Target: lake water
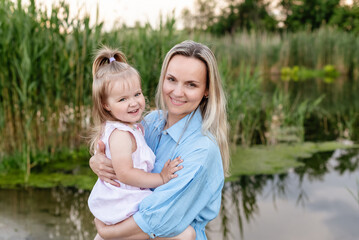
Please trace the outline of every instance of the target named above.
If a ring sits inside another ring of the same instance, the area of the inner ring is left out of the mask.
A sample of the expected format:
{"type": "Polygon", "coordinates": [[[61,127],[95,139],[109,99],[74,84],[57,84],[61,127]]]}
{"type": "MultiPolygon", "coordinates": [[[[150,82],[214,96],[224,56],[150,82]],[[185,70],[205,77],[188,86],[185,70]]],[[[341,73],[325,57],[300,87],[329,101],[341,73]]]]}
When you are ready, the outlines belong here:
{"type": "MultiPolygon", "coordinates": [[[[221,214],[207,226],[207,233],[209,240],[232,239],[260,240],[264,239],[289,240],[332,240],[336,239],[355,240],[359,239],[359,202],[357,198],[359,190],[359,150],[338,150],[330,153],[315,154],[311,159],[302,159],[304,166],[292,170],[285,174],[271,175],[241,176],[236,182],[227,182],[224,187],[221,214]]],[[[95,234],[92,216],[87,207],[87,199],[90,192],[73,189],[56,188],[52,189],[22,189],[14,190],[0,189],[0,240],[92,239],[95,234]]]]}

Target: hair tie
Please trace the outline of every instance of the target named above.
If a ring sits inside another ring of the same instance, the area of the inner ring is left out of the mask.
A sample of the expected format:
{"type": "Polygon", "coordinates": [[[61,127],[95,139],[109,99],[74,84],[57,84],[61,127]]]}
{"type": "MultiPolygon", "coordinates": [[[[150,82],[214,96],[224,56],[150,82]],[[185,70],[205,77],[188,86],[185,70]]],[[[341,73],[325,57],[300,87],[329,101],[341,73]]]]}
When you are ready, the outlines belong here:
{"type": "Polygon", "coordinates": [[[114,57],[110,57],[112,58],[109,58],[109,63],[110,63],[116,60],[114,57]]]}

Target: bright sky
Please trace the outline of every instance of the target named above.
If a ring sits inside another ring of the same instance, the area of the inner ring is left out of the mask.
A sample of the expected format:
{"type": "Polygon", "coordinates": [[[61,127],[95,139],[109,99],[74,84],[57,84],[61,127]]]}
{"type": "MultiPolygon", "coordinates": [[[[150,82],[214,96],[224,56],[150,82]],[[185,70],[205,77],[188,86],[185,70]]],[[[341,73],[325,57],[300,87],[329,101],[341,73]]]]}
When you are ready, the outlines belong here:
{"type": "MultiPolygon", "coordinates": [[[[129,26],[133,26],[137,20],[141,23],[148,22],[154,27],[158,26],[161,13],[163,17],[172,14],[173,9],[177,22],[177,27],[181,28],[181,23],[179,20],[182,10],[185,8],[193,9],[194,3],[195,0],[66,0],[70,5],[70,15],[73,17],[80,13],[81,14],[90,13],[92,24],[96,21],[96,10],[99,5],[99,19],[104,22],[104,29],[109,31],[116,22],[121,24],[125,23],[129,26]]],[[[53,3],[58,3],[60,0],[36,0],[36,3],[44,5],[49,9],[53,3]]],[[[274,7],[279,0],[268,0],[274,7]]],[[[345,3],[350,4],[354,1],[352,0],[344,0],[345,3]]],[[[30,0],[23,0],[24,4],[30,0]]],[[[218,0],[218,4],[222,2],[218,0]]]]}
{"type": "MultiPolygon", "coordinates": [[[[101,0],[65,0],[70,3],[70,11],[71,16],[75,16],[81,8],[80,14],[84,13],[85,11],[91,14],[92,21],[95,21],[97,4],[99,7],[99,19],[104,21],[106,30],[110,29],[116,21],[121,23],[125,22],[129,26],[133,26],[137,20],[142,23],[146,22],[150,22],[152,26],[156,27],[159,23],[159,15],[161,14],[165,16],[171,13],[175,9],[175,17],[178,18],[181,14],[182,9],[186,7],[192,9],[194,0],[101,0]]],[[[45,5],[49,9],[53,3],[60,2],[57,0],[37,0],[36,3],[45,5]]]]}

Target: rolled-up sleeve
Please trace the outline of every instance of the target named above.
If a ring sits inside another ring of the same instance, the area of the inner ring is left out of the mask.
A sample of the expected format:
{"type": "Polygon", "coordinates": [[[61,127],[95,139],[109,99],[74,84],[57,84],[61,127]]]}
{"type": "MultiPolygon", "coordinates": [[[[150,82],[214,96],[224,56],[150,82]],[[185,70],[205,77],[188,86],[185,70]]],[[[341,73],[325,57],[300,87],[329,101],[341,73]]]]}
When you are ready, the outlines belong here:
{"type": "Polygon", "coordinates": [[[170,237],[178,235],[182,232],[197,218],[201,218],[201,210],[206,218],[214,218],[218,213],[220,205],[220,199],[221,189],[223,185],[223,171],[221,167],[217,167],[215,162],[220,158],[218,151],[212,150],[209,145],[202,148],[196,149],[181,156],[184,161],[182,164],[184,168],[178,172],[178,177],[155,189],[153,193],[142,201],[139,207],[139,211],[133,216],[139,227],[151,237],[170,237]]]}

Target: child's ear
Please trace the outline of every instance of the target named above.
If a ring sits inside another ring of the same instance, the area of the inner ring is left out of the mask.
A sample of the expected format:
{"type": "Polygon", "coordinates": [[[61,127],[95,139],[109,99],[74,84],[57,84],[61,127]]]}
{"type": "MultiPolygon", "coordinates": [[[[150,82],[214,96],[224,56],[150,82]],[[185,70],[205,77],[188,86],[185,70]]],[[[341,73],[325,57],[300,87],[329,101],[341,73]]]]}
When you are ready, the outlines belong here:
{"type": "Polygon", "coordinates": [[[108,104],[107,103],[103,103],[103,105],[104,109],[110,112],[111,110],[108,104]]]}

